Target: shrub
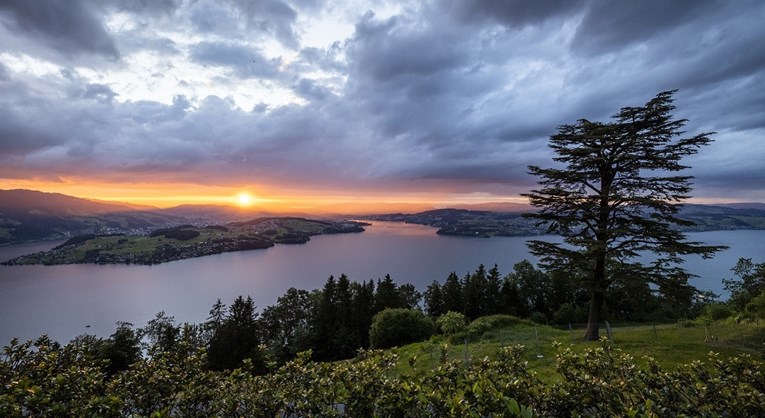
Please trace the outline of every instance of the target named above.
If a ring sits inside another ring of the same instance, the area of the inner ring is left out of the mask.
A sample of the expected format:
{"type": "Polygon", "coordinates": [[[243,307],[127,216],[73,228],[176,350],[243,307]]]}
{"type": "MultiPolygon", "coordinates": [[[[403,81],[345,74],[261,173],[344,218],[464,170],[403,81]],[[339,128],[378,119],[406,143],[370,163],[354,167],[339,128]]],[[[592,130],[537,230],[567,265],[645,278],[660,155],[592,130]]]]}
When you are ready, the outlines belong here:
{"type": "Polygon", "coordinates": [[[467,318],[462,314],[454,311],[450,311],[440,316],[436,321],[436,324],[443,334],[448,335],[456,334],[464,331],[467,325],[467,318]]]}
{"type": "Polygon", "coordinates": [[[563,303],[553,314],[552,322],[556,324],[563,325],[571,323],[579,323],[586,322],[588,315],[587,308],[583,306],[575,306],[569,303],[563,303]]]}
{"type": "Polygon", "coordinates": [[[547,317],[542,313],[538,311],[533,311],[530,316],[530,320],[538,324],[546,324],[547,322],[547,317]]]}
{"type": "Polygon", "coordinates": [[[719,303],[712,303],[705,307],[703,316],[711,320],[715,321],[725,319],[731,316],[732,312],[729,307],[725,304],[719,303]]]}
{"type": "Polygon", "coordinates": [[[386,348],[424,340],[430,337],[435,331],[435,326],[430,318],[426,317],[421,311],[412,309],[394,308],[388,308],[374,315],[370,331],[370,343],[372,348],[386,348]]]}
{"type": "Polygon", "coordinates": [[[761,319],[765,318],[765,292],[761,293],[761,294],[754,298],[746,305],[745,310],[747,314],[755,318],[761,319]]]}
{"type": "MultiPolygon", "coordinates": [[[[101,341],[94,337],[82,337],[63,347],[44,336],[34,342],[20,343],[15,339],[0,352],[0,416],[87,416],[110,417],[136,416],[191,417],[222,416],[273,417],[420,417],[613,416],[765,416],[765,366],[747,354],[725,359],[711,352],[706,362],[697,361],[665,370],[652,358],[635,359],[604,339],[600,346],[577,350],[557,344],[556,364],[560,379],[547,384],[528,371],[521,346],[502,347],[495,359],[483,358],[468,362],[447,359],[445,346],[438,365],[420,371],[415,358],[410,359],[411,372],[398,369],[398,357],[393,352],[363,351],[353,360],[330,363],[310,362],[311,352],[300,353],[297,358],[265,375],[253,375],[251,361],[244,361],[240,370],[217,372],[206,370],[205,351],[189,326],[167,350],[152,346],[128,368],[108,378],[101,369],[105,364],[92,355],[101,341]]],[[[379,317],[424,318],[419,312],[393,308],[379,317]]]]}
{"type": "Polygon", "coordinates": [[[480,317],[471,322],[467,330],[468,334],[471,339],[475,339],[480,337],[485,333],[493,329],[503,327],[507,327],[514,324],[523,323],[530,323],[526,320],[521,320],[514,316],[498,314],[499,315],[493,315],[480,317]]]}

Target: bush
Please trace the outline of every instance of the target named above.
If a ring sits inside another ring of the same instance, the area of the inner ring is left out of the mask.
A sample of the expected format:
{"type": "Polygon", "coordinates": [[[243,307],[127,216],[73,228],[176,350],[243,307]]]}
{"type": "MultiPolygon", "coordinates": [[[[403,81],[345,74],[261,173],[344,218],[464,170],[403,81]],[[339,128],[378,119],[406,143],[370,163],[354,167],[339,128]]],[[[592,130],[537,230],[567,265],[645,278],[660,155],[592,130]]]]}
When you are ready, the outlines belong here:
{"type": "Polygon", "coordinates": [[[579,323],[586,322],[588,318],[587,308],[580,306],[575,306],[569,303],[564,303],[554,312],[552,322],[556,324],[563,325],[574,323],[579,323]]]}
{"type": "Polygon", "coordinates": [[[456,334],[464,331],[467,325],[467,318],[463,314],[453,311],[449,311],[439,317],[436,321],[437,326],[443,334],[448,335],[456,334]]]}
{"type": "Polygon", "coordinates": [[[725,304],[721,303],[712,303],[705,307],[703,316],[713,321],[725,319],[731,316],[732,312],[729,307],[725,304]]]}
{"type": "Polygon", "coordinates": [[[681,319],[677,321],[677,323],[678,325],[683,328],[691,328],[696,326],[696,324],[694,321],[687,319],[681,319]]]}
{"type": "Polygon", "coordinates": [[[498,314],[499,315],[493,315],[480,317],[471,322],[467,330],[468,334],[471,339],[475,339],[480,337],[485,333],[491,330],[520,323],[530,323],[526,320],[521,320],[514,316],[498,314]]]}
{"type": "Polygon", "coordinates": [[[425,340],[435,333],[435,326],[432,320],[424,315],[421,311],[412,309],[394,308],[388,308],[374,315],[370,331],[370,343],[372,348],[387,348],[425,340]]]}
{"type": "Polygon", "coordinates": [[[547,317],[542,313],[538,311],[533,311],[535,312],[532,312],[529,319],[535,323],[540,324],[546,324],[547,322],[547,317]]]}
{"type": "Polygon", "coordinates": [[[755,318],[761,319],[765,318],[765,292],[761,293],[761,294],[754,298],[746,305],[745,310],[747,314],[755,318]]]}

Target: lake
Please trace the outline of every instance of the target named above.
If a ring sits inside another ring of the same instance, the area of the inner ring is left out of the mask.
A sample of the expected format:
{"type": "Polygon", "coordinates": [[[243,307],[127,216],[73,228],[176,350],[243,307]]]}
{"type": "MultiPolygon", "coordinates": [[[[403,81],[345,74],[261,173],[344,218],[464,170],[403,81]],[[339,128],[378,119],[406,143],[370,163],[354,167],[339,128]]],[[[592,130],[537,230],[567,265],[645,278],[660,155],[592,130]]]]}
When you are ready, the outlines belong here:
{"type": "MultiPolygon", "coordinates": [[[[443,236],[435,235],[435,228],[401,223],[376,222],[363,233],[315,236],[305,245],[279,245],[268,249],[215,255],[152,266],[123,265],[5,266],[0,266],[0,345],[5,345],[14,336],[29,340],[46,332],[53,339],[64,342],[82,333],[107,336],[114,332],[116,321],[128,321],[140,327],[162,310],[180,322],[203,322],[218,297],[227,305],[239,295],[251,295],[260,308],[270,305],[290,287],[309,289],[321,288],[330,275],[347,274],[351,280],[359,281],[380,278],[389,273],[398,284],[409,282],[422,291],[434,280],[443,281],[453,270],[461,276],[483,264],[489,267],[496,263],[503,274],[510,272],[513,264],[524,259],[535,260],[528,253],[525,243],[528,237],[494,237],[489,239],[443,236]]],[[[752,258],[754,262],[765,262],[764,231],[715,231],[688,234],[690,240],[732,247],[709,260],[689,256],[686,266],[689,271],[700,276],[692,283],[697,287],[722,293],[721,278],[732,277],[730,270],[740,257],[752,258]]],[[[48,242],[15,246],[0,247],[0,262],[21,254],[52,248],[59,243],[48,242]]],[[[560,240],[559,236],[546,236],[547,240],[560,240]]]]}

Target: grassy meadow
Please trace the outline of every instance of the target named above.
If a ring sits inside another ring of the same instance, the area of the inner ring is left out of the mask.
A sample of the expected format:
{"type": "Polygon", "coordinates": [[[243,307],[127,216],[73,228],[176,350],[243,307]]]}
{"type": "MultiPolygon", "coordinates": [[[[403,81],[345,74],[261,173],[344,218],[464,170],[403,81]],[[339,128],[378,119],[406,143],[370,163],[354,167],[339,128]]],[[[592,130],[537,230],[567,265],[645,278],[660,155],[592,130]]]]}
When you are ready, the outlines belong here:
{"type": "MultiPolygon", "coordinates": [[[[552,383],[561,377],[556,373],[556,342],[577,352],[582,352],[587,348],[596,348],[600,343],[583,340],[584,326],[575,327],[571,330],[536,324],[530,321],[504,316],[496,321],[497,325],[479,332],[470,332],[471,327],[475,329],[475,320],[464,335],[450,337],[436,336],[427,341],[412,344],[392,349],[399,356],[398,371],[411,371],[410,361],[415,358],[415,372],[423,373],[436,368],[444,352],[449,360],[473,361],[484,357],[495,358],[502,346],[520,344],[525,347],[524,356],[530,369],[546,382],[552,383]]],[[[612,341],[616,347],[633,356],[641,364],[644,357],[652,357],[663,367],[669,369],[698,360],[705,361],[711,351],[725,357],[748,354],[761,359],[765,354],[765,325],[754,323],[737,323],[731,320],[706,323],[699,321],[651,325],[621,325],[612,327],[612,341]]],[[[607,337],[606,328],[601,326],[601,337],[607,337]]]]}

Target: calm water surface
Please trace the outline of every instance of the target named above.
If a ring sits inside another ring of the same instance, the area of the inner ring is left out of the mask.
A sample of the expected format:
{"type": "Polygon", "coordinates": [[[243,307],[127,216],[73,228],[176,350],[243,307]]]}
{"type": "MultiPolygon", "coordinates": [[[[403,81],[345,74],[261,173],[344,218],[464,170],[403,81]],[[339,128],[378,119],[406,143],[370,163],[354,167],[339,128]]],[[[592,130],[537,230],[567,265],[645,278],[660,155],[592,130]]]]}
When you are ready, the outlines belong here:
{"type": "MultiPolygon", "coordinates": [[[[380,278],[389,273],[397,283],[413,282],[421,291],[434,280],[443,281],[452,270],[461,275],[474,270],[480,264],[491,266],[496,263],[503,274],[510,272],[513,264],[524,259],[535,260],[528,253],[525,243],[527,237],[496,237],[488,239],[438,236],[433,228],[399,223],[377,222],[364,233],[317,236],[305,245],[278,245],[270,249],[223,254],[179,261],[154,266],[98,265],[38,266],[0,266],[0,346],[15,336],[28,340],[44,333],[59,341],[66,341],[85,332],[105,336],[114,332],[116,321],[127,321],[142,326],[161,310],[183,322],[204,322],[211,306],[219,298],[228,305],[237,295],[251,295],[259,307],[270,305],[290,287],[309,289],[320,288],[329,276],[344,273],[356,281],[380,278]]],[[[691,240],[732,247],[709,261],[691,256],[686,264],[688,270],[700,276],[694,283],[697,287],[722,292],[721,278],[731,277],[730,269],[739,257],[751,257],[756,263],[765,261],[764,231],[716,231],[688,234],[691,240]]],[[[0,248],[0,260],[52,247],[56,242],[0,248]]],[[[550,241],[559,237],[544,237],[550,241]]]]}

